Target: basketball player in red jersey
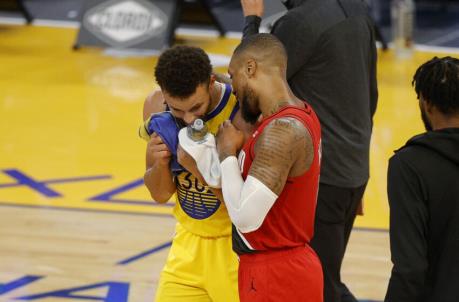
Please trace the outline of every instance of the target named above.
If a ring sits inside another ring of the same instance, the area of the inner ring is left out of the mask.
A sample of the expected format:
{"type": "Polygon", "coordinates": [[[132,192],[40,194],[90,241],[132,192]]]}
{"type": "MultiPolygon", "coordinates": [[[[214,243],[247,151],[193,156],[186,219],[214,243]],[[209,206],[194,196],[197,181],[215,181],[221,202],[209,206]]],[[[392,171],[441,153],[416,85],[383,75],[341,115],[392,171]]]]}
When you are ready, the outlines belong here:
{"type": "Polygon", "coordinates": [[[233,81],[233,92],[239,101],[243,117],[246,121],[255,123],[261,115],[263,119],[250,139],[243,145],[244,137],[228,120],[219,129],[217,145],[221,163],[223,196],[233,225],[233,249],[240,257],[239,278],[239,294],[241,302],[271,301],[276,302],[323,302],[323,280],[321,264],[316,254],[309,245],[313,232],[319,179],[321,134],[319,121],[311,107],[293,95],[286,80],[287,57],[282,43],[270,34],[259,34],[244,39],[234,52],[228,71],[233,81]],[[238,160],[235,155],[241,149],[238,160]]]}

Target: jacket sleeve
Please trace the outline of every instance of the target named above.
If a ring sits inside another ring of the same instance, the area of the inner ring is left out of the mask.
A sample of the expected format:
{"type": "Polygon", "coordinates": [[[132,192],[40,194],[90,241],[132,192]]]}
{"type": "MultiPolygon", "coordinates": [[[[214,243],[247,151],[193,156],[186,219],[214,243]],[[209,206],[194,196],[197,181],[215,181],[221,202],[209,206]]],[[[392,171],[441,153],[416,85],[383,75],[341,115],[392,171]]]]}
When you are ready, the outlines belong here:
{"type": "Polygon", "coordinates": [[[371,33],[371,40],[372,46],[371,44],[370,59],[369,57],[370,63],[370,80],[369,78],[370,84],[370,112],[372,119],[377,109],[378,97],[377,74],[377,54],[376,45],[375,34],[374,30],[375,26],[372,20],[369,20],[370,27],[371,33]]]}
{"type": "Polygon", "coordinates": [[[388,193],[390,208],[390,232],[391,258],[393,263],[393,267],[385,300],[385,302],[413,302],[418,301],[422,295],[428,267],[427,246],[427,234],[428,212],[423,191],[422,181],[415,169],[397,154],[391,158],[389,163],[388,180],[388,193]]]}
{"type": "Polygon", "coordinates": [[[274,25],[271,33],[277,37],[283,44],[286,50],[288,59],[287,74],[287,79],[289,80],[300,70],[301,70],[311,57],[313,53],[315,45],[315,36],[310,28],[302,18],[302,14],[289,12],[278,20],[274,25]]]}
{"type": "Polygon", "coordinates": [[[254,15],[250,15],[245,17],[245,24],[243,30],[243,39],[249,36],[260,33],[259,32],[259,28],[261,23],[261,18],[258,16],[254,15]]]}

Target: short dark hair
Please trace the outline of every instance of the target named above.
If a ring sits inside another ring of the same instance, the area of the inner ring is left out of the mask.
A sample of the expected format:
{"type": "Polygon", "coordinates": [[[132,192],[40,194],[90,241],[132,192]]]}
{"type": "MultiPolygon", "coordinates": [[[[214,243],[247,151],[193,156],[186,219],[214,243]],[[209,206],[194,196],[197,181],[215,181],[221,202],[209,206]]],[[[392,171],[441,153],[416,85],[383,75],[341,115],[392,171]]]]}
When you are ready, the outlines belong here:
{"type": "Polygon", "coordinates": [[[245,52],[252,52],[261,56],[268,58],[274,62],[286,65],[287,63],[287,54],[284,46],[278,38],[271,34],[263,33],[249,36],[243,39],[234,51],[233,56],[237,56],[245,52]]]}
{"type": "Polygon", "coordinates": [[[424,100],[430,103],[439,109],[442,113],[447,114],[455,113],[459,112],[459,59],[447,56],[442,58],[435,57],[422,65],[418,68],[413,78],[412,83],[415,89],[418,99],[422,96],[424,100]]]}
{"type": "Polygon", "coordinates": [[[168,49],[161,54],[155,68],[155,74],[156,80],[161,89],[165,91],[173,97],[186,98],[193,94],[198,86],[205,83],[209,83],[212,72],[212,66],[209,57],[201,48],[188,46],[175,46],[168,49]]]}

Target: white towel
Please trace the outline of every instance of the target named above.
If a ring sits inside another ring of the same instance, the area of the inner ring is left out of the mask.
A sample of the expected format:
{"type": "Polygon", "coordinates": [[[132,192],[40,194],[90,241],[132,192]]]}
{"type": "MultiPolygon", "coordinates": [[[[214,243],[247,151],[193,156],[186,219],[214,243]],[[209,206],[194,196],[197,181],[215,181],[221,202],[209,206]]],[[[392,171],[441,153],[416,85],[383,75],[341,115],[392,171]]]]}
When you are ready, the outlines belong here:
{"type": "Polygon", "coordinates": [[[195,159],[199,171],[209,186],[215,188],[221,188],[221,174],[219,158],[216,146],[215,138],[211,133],[207,134],[204,140],[197,143],[187,136],[187,127],[181,129],[178,136],[180,145],[185,152],[195,159]]]}

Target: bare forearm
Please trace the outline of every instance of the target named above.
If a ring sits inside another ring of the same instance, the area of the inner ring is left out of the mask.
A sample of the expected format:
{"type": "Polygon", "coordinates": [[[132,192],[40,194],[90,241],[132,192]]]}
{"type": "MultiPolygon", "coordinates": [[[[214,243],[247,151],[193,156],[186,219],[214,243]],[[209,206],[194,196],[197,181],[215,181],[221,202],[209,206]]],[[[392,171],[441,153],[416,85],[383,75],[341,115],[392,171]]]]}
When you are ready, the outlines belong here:
{"type": "Polygon", "coordinates": [[[176,188],[173,178],[172,174],[168,166],[158,165],[153,165],[147,169],[144,175],[144,182],[150,193],[152,198],[159,203],[164,203],[168,201],[175,192],[176,188]]]}

